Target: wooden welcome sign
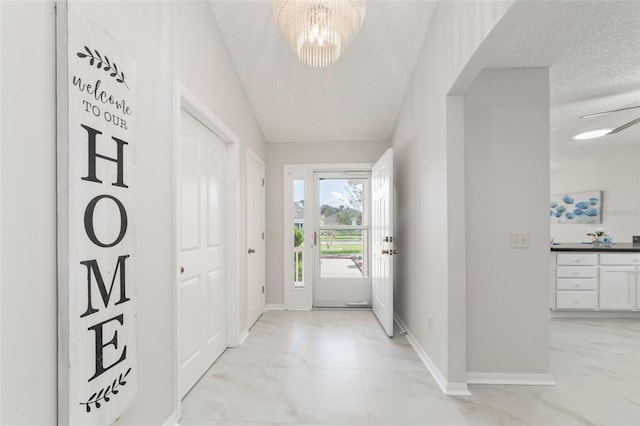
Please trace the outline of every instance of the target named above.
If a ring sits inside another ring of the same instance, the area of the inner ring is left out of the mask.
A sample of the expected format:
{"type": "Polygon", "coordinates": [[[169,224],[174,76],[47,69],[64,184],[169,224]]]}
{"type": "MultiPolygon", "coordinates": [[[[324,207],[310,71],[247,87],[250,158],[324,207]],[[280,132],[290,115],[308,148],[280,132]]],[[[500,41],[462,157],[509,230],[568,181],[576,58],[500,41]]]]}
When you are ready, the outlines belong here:
{"type": "Polygon", "coordinates": [[[132,277],[136,263],[134,198],[135,132],[136,103],[135,92],[135,64],[133,58],[105,32],[78,12],[71,2],[62,1],[57,3],[57,77],[58,145],[57,149],[58,221],[58,338],[59,345],[58,384],[59,424],[86,425],[107,425],[112,423],[134,402],[137,392],[135,287],[132,277]]]}

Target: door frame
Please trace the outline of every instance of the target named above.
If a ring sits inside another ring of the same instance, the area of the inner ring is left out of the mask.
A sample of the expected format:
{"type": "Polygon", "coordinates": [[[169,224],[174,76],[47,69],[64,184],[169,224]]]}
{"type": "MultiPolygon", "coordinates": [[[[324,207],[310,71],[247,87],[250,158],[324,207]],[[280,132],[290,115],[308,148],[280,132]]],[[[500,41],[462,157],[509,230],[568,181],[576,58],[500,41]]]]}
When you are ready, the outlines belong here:
{"type": "MultiPolygon", "coordinates": [[[[305,288],[293,288],[293,270],[290,263],[289,248],[293,246],[293,234],[289,231],[294,221],[292,207],[293,203],[292,184],[293,180],[305,180],[305,205],[307,199],[311,200],[315,195],[316,191],[314,181],[314,174],[318,172],[365,171],[371,172],[374,163],[331,163],[329,164],[285,164],[283,168],[283,258],[284,277],[283,275],[284,308],[290,310],[311,310],[314,302],[314,287],[313,278],[315,274],[314,261],[308,262],[309,268],[304,270],[305,288]]],[[[312,251],[316,248],[309,244],[304,246],[303,259],[313,259],[312,251]]],[[[305,209],[305,223],[309,226],[305,228],[305,232],[313,228],[312,217],[305,209]]]]}
{"type": "MultiPolygon", "coordinates": [[[[266,172],[266,167],[265,163],[251,148],[247,147],[246,150],[246,159],[245,176],[248,176],[248,161],[250,158],[260,165],[262,169],[263,181],[262,202],[263,224],[263,235],[260,252],[262,257],[261,273],[264,289],[266,286],[266,253],[265,249],[266,245],[265,235],[266,231],[266,197],[264,181],[266,172]]],[[[246,267],[245,276],[247,281],[245,285],[246,291],[246,296],[247,316],[246,320],[247,324],[247,329],[254,323],[249,321],[249,313],[248,309],[249,305],[249,289],[248,274],[249,256],[248,252],[249,244],[248,226],[246,226],[247,231],[245,241],[245,263],[246,267]]],[[[262,313],[266,308],[266,293],[263,291],[261,298],[262,313]]],[[[247,190],[245,196],[247,201],[250,194],[248,188],[248,180],[247,183],[247,190]]],[[[247,225],[249,220],[249,212],[247,212],[245,220],[247,225]]]]}
{"type": "Polygon", "coordinates": [[[172,217],[173,239],[172,243],[173,255],[171,262],[174,273],[172,277],[173,293],[173,329],[174,349],[173,353],[175,410],[170,419],[177,423],[181,416],[181,399],[179,394],[178,383],[180,352],[179,345],[180,331],[178,325],[179,311],[179,297],[178,286],[180,273],[178,264],[180,233],[180,225],[178,219],[178,204],[180,172],[178,155],[181,151],[181,111],[183,110],[193,116],[226,143],[226,170],[225,177],[227,184],[226,202],[227,230],[225,240],[228,250],[226,258],[227,280],[227,347],[239,346],[242,332],[240,328],[240,264],[235,253],[239,253],[240,224],[237,212],[240,212],[239,153],[239,138],[213,112],[179,81],[175,80],[173,109],[174,124],[173,147],[172,217]]]}

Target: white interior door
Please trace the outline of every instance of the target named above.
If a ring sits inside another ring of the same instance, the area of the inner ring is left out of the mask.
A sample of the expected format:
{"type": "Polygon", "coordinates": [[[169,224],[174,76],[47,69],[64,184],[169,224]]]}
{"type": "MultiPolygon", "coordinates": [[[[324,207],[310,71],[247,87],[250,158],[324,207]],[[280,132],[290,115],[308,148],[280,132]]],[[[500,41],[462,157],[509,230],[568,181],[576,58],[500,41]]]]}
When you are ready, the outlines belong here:
{"type": "Polygon", "coordinates": [[[372,274],[372,305],[374,313],[383,327],[388,336],[393,336],[393,261],[392,256],[396,253],[393,248],[393,152],[390,147],[374,166],[372,170],[372,274]]]}
{"type": "Polygon", "coordinates": [[[180,267],[178,297],[179,369],[178,386],[180,398],[184,396],[227,347],[227,293],[226,248],[225,183],[225,143],[206,127],[186,112],[182,111],[179,149],[178,214],[178,241],[180,249],[178,263],[180,267]]]}
{"type": "Polygon", "coordinates": [[[247,154],[247,166],[246,170],[247,178],[247,279],[247,327],[251,327],[264,311],[265,307],[264,286],[265,253],[264,246],[265,201],[264,184],[265,168],[264,163],[248,149],[247,154]]]}

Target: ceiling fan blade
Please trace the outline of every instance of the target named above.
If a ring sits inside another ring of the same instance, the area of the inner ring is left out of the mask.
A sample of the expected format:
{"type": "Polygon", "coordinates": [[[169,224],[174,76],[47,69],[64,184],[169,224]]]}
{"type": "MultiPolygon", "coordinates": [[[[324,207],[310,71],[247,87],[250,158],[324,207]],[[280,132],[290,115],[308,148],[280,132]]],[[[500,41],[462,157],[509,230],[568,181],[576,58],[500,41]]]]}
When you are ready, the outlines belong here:
{"type": "Polygon", "coordinates": [[[640,108],[640,105],[636,106],[634,106],[618,109],[601,112],[597,113],[589,114],[582,116],[580,116],[581,119],[586,118],[602,115],[617,112],[633,109],[638,108],[640,108]]]}
{"type": "Polygon", "coordinates": [[[640,117],[614,129],[607,133],[607,135],[614,134],[615,134],[624,130],[636,124],[640,123],[640,117]]]}

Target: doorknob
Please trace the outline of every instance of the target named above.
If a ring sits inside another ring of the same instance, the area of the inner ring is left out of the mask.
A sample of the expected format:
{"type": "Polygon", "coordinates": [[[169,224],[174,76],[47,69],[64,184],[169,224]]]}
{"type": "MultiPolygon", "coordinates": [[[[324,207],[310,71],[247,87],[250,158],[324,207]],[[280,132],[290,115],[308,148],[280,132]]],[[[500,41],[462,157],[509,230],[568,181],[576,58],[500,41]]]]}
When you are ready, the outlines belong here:
{"type": "Polygon", "coordinates": [[[249,254],[252,254],[256,252],[256,250],[252,248],[249,248],[248,251],[249,254]]]}
{"type": "Polygon", "coordinates": [[[390,251],[388,250],[382,250],[382,252],[381,252],[383,255],[388,254],[390,254],[390,251]]]}
{"type": "Polygon", "coordinates": [[[180,273],[183,274],[184,274],[185,270],[185,269],[182,265],[180,268],[180,273]]]}
{"type": "Polygon", "coordinates": [[[389,250],[389,255],[396,255],[398,254],[398,250],[396,249],[392,250],[389,250]]]}

